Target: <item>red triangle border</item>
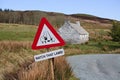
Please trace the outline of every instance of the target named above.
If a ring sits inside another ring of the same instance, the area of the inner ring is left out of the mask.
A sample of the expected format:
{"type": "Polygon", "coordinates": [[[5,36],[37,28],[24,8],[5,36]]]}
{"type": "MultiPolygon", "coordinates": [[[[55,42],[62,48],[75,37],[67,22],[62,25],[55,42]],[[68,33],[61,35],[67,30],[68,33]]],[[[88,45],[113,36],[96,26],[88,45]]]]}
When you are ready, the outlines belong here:
{"type": "Polygon", "coordinates": [[[40,22],[38,29],[34,38],[33,44],[32,45],[32,49],[35,50],[39,49],[46,48],[54,47],[61,46],[65,45],[65,43],[63,39],[61,37],[52,26],[47,20],[45,17],[43,17],[40,22]],[[51,44],[45,45],[37,46],[37,42],[38,42],[40,36],[44,26],[45,23],[49,29],[58,40],[60,43],[51,44]]]}

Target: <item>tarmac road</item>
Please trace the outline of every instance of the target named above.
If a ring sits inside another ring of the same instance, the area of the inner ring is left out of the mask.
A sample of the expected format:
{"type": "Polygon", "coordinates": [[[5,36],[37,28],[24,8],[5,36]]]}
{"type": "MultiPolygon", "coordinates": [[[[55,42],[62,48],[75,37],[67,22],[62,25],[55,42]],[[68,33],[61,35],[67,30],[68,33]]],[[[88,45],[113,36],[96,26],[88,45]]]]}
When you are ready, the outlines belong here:
{"type": "Polygon", "coordinates": [[[72,67],[73,71],[73,72],[77,78],[80,78],[80,80],[120,80],[120,54],[99,54],[95,55],[80,55],[67,57],[68,64],[69,62],[71,67],[72,67]]]}

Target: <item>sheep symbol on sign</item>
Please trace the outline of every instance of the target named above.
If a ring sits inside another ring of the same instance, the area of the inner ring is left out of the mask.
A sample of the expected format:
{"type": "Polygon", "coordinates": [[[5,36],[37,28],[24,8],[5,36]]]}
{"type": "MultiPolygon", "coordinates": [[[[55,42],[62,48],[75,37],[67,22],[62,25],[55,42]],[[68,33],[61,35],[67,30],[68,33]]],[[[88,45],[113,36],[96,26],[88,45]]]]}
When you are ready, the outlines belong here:
{"type": "Polygon", "coordinates": [[[44,44],[52,42],[55,42],[54,38],[52,36],[51,37],[49,32],[48,32],[44,32],[43,36],[41,36],[41,40],[40,41],[44,44]]]}

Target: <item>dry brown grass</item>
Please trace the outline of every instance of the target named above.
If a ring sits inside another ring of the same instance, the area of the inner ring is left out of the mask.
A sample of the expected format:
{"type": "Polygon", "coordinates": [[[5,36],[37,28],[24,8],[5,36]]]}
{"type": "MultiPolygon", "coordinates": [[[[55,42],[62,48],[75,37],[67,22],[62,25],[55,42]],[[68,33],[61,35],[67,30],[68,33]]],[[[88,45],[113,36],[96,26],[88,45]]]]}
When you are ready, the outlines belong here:
{"type": "Polygon", "coordinates": [[[55,58],[55,71],[56,77],[55,75],[55,80],[69,80],[70,76],[73,76],[71,67],[70,67],[68,63],[66,62],[65,57],[58,57],[60,58],[55,58]]]}
{"type": "Polygon", "coordinates": [[[29,41],[24,41],[26,42],[22,41],[0,41],[0,53],[5,52],[3,51],[12,52],[18,52],[22,49],[29,49],[31,46],[31,42],[29,41]]]}
{"type": "MultiPolygon", "coordinates": [[[[4,80],[51,80],[51,72],[50,67],[49,63],[50,64],[48,60],[44,60],[46,61],[35,62],[31,61],[27,63],[27,62],[21,66],[21,68],[15,72],[8,72],[3,75],[5,75],[4,80]],[[27,64],[27,66],[23,66],[25,65],[27,64]]],[[[69,79],[72,75],[72,71],[70,67],[69,66],[69,65],[66,61],[64,57],[60,57],[56,58],[54,62],[55,62],[54,68],[55,72],[55,80],[69,80],[69,79]]]]}
{"type": "MultiPolygon", "coordinates": [[[[47,60],[38,62],[34,62],[33,58],[34,54],[43,53],[46,51],[44,49],[39,51],[35,51],[31,50],[31,42],[27,41],[28,42],[20,41],[0,41],[0,80],[51,80],[51,74],[50,70],[49,61],[47,60]]],[[[67,80],[72,76],[72,72],[70,67],[68,63],[66,61],[64,57],[57,57],[59,58],[55,58],[55,69],[54,67],[55,73],[55,80],[67,80]]],[[[51,50],[54,49],[58,49],[56,48],[52,48],[51,50]]]]}
{"type": "Polygon", "coordinates": [[[109,53],[115,53],[118,54],[116,53],[120,54],[120,48],[113,50],[109,53]]]}
{"type": "Polygon", "coordinates": [[[76,53],[76,55],[81,53],[82,52],[81,49],[69,48],[70,49],[66,49],[65,52],[66,53],[68,53],[65,55],[75,55],[76,53]]]}
{"type": "Polygon", "coordinates": [[[111,36],[109,36],[110,29],[87,29],[87,31],[88,31],[90,36],[90,40],[97,40],[95,41],[104,40],[108,40],[108,41],[112,39],[111,36]]]}

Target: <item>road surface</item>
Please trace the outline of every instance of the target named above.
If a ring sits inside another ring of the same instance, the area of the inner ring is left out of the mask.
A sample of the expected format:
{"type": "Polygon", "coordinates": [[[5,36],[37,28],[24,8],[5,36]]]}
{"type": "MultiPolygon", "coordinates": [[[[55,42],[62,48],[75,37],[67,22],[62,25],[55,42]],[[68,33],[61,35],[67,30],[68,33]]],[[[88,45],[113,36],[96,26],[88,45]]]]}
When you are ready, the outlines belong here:
{"type": "Polygon", "coordinates": [[[72,67],[73,71],[73,72],[77,78],[80,78],[80,80],[120,80],[120,54],[99,54],[95,55],[80,55],[67,57],[68,64],[69,62],[71,67],[72,67]]]}

